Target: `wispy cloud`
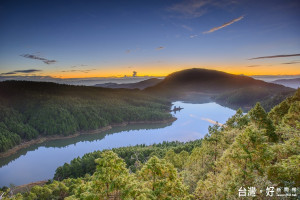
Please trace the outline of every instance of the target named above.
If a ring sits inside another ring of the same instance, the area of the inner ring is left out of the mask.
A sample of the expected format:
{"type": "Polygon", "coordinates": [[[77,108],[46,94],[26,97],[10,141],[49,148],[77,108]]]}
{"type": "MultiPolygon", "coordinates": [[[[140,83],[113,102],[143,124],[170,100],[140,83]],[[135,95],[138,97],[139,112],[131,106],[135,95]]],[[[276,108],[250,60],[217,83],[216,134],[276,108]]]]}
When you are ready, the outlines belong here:
{"type": "Polygon", "coordinates": [[[89,72],[93,71],[97,69],[88,69],[84,70],[66,70],[60,71],[64,73],[69,72],[76,72],[87,73],[91,73],[89,72]]]}
{"type": "Polygon", "coordinates": [[[181,24],[181,27],[189,31],[193,31],[193,28],[189,26],[183,24],[182,26],[181,24]]]}
{"type": "Polygon", "coordinates": [[[282,55],[276,55],[268,56],[256,57],[248,59],[248,60],[263,59],[277,58],[286,57],[291,57],[300,56],[300,54],[286,54],[282,55]]]}
{"type": "Polygon", "coordinates": [[[31,69],[27,69],[29,70],[17,70],[9,72],[3,73],[0,74],[3,75],[11,75],[23,73],[27,74],[30,73],[39,72],[43,70],[31,69]]]}
{"type": "Polygon", "coordinates": [[[71,68],[84,67],[89,65],[83,64],[80,65],[79,66],[77,65],[71,66],[71,68]]]}
{"type": "Polygon", "coordinates": [[[251,68],[255,67],[259,67],[261,65],[250,65],[245,67],[251,68]]]}
{"type": "Polygon", "coordinates": [[[165,48],[166,47],[160,46],[155,49],[157,50],[161,50],[165,48]]]}
{"type": "Polygon", "coordinates": [[[201,16],[207,11],[204,9],[202,9],[203,7],[211,2],[211,0],[185,0],[183,1],[175,4],[169,7],[168,10],[171,11],[178,13],[183,17],[186,18],[196,18],[201,16]]]}
{"type": "Polygon", "coordinates": [[[31,59],[40,60],[44,62],[46,64],[52,64],[57,62],[56,60],[52,60],[40,57],[35,55],[29,54],[24,54],[20,55],[20,56],[31,59]]]}
{"type": "Polygon", "coordinates": [[[141,49],[141,48],[137,46],[137,47],[130,49],[126,49],[125,52],[127,54],[135,53],[142,50],[141,49]]]}
{"type": "Polygon", "coordinates": [[[190,38],[194,38],[199,36],[195,34],[196,35],[190,35],[190,38]]]}
{"type": "Polygon", "coordinates": [[[291,62],[283,63],[280,64],[296,64],[300,63],[300,61],[292,61],[291,62]]]}
{"type": "Polygon", "coordinates": [[[219,30],[230,25],[243,19],[244,17],[245,16],[241,16],[228,22],[223,24],[223,25],[216,27],[213,28],[208,31],[202,33],[206,34],[211,33],[215,31],[219,30]]]}
{"type": "Polygon", "coordinates": [[[196,18],[200,17],[208,12],[213,7],[218,7],[224,9],[229,6],[232,7],[232,4],[236,4],[240,1],[232,0],[183,0],[181,1],[176,3],[167,8],[167,10],[176,13],[175,17],[184,18],[196,18]]]}

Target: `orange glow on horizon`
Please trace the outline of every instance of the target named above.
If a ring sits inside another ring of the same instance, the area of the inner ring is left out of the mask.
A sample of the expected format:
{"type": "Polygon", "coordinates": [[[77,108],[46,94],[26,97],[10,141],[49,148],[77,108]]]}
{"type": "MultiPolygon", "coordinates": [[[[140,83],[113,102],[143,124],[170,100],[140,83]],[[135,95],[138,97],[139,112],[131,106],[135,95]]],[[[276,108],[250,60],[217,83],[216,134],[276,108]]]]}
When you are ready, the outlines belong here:
{"type": "Polygon", "coordinates": [[[260,75],[300,75],[300,65],[298,64],[288,66],[284,65],[253,65],[237,63],[231,64],[220,64],[216,63],[202,64],[177,64],[165,63],[163,64],[154,66],[149,64],[145,64],[137,65],[140,67],[132,67],[130,68],[126,67],[110,66],[105,68],[101,67],[94,66],[95,70],[84,73],[79,71],[77,72],[58,72],[53,70],[43,73],[43,75],[48,75],[57,78],[67,79],[68,78],[121,78],[125,76],[128,77],[132,77],[133,71],[137,71],[137,77],[164,77],[174,72],[186,69],[195,68],[202,68],[220,71],[233,74],[240,75],[242,74],[247,76],[260,75]]]}

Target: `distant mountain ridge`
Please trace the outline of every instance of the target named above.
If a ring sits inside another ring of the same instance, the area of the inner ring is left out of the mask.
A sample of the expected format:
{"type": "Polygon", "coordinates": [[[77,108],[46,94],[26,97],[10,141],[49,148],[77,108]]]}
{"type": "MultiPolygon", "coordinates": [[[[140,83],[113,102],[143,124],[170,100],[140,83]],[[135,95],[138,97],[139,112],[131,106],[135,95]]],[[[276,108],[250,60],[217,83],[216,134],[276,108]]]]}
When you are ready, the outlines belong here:
{"type": "Polygon", "coordinates": [[[155,85],[162,81],[162,79],[155,78],[151,78],[149,79],[135,83],[117,84],[119,83],[111,83],[97,84],[93,86],[97,87],[112,88],[119,88],[134,89],[138,89],[142,90],[148,87],[154,86],[155,85]]]}
{"type": "Polygon", "coordinates": [[[295,88],[296,89],[300,87],[300,78],[296,78],[292,79],[279,79],[271,82],[273,83],[283,85],[287,87],[295,88]]]}

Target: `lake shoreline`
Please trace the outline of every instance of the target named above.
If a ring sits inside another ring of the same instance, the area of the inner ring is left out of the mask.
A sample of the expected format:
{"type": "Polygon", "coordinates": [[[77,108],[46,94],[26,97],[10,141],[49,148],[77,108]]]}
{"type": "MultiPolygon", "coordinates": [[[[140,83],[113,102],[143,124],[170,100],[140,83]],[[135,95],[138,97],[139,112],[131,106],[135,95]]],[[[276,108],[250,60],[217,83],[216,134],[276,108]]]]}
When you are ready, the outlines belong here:
{"type": "Polygon", "coordinates": [[[174,117],[171,118],[166,120],[154,121],[132,121],[119,123],[108,125],[104,127],[98,129],[86,131],[79,131],[71,135],[65,136],[57,135],[49,136],[39,137],[36,139],[29,141],[21,142],[20,144],[5,152],[0,153],[0,158],[8,157],[16,153],[20,150],[28,147],[35,144],[40,144],[44,142],[55,140],[59,140],[73,138],[77,137],[81,135],[90,134],[95,134],[103,132],[111,129],[114,127],[121,127],[134,124],[162,124],[174,122],[174,121],[178,119],[174,117]]]}
{"type": "Polygon", "coordinates": [[[44,185],[49,181],[45,180],[44,181],[40,181],[32,182],[27,184],[19,185],[21,186],[16,186],[16,187],[12,189],[12,193],[14,194],[27,192],[31,190],[33,188],[31,187],[38,186],[42,186],[44,185]]]}

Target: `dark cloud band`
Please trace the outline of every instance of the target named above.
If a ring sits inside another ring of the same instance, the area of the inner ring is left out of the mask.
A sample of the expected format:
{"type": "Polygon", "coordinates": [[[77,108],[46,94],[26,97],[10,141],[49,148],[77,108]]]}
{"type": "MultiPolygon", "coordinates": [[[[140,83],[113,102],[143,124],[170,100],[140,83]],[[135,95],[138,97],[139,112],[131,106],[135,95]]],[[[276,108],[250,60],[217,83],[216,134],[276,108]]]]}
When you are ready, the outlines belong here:
{"type": "Polygon", "coordinates": [[[24,54],[20,55],[20,56],[31,59],[40,60],[44,62],[46,64],[52,64],[58,62],[55,60],[51,60],[44,58],[40,57],[30,54],[24,54]]]}
{"type": "Polygon", "coordinates": [[[28,74],[29,73],[39,72],[43,70],[31,69],[27,69],[29,70],[17,70],[5,73],[1,73],[1,75],[12,75],[22,73],[28,74]]]}
{"type": "Polygon", "coordinates": [[[291,57],[300,56],[300,54],[287,54],[283,55],[276,55],[270,56],[256,57],[248,59],[248,60],[263,59],[275,58],[286,57],[291,57]]]}
{"type": "Polygon", "coordinates": [[[291,61],[293,62],[281,63],[284,64],[296,64],[300,63],[300,61],[291,61]]]}

